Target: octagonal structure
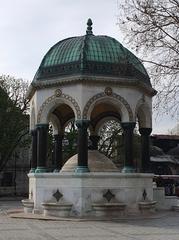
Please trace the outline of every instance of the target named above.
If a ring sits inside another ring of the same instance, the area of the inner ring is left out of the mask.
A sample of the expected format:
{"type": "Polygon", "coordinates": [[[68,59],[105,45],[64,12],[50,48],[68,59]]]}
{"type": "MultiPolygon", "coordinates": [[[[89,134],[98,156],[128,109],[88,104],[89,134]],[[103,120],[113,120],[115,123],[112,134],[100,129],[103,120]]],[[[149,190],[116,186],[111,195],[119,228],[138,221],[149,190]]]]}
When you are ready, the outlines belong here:
{"type": "MultiPolygon", "coordinates": [[[[34,210],[41,209],[41,202],[50,201],[50,196],[60,189],[61,193],[73,206],[73,214],[77,211],[79,216],[86,215],[90,208],[92,212],[92,204],[89,199],[97,199],[91,191],[92,197],[86,195],[86,186],[93,187],[86,181],[85,189],[80,183],[86,174],[89,183],[91,177],[97,180],[96,184],[101,186],[100,189],[101,194],[105,191],[103,181],[105,177],[113,179],[112,172],[114,172],[115,180],[111,180],[109,186],[119,192],[116,188],[116,183],[120,184],[120,178],[125,178],[125,174],[130,177],[126,180],[126,186],[131,186],[133,178],[138,179],[133,189],[133,194],[129,193],[130,201],[126,201],[136,208],[144,190],[146,184],[149,199],[152,201],[152,174],[144,176],[146,172],[150,172],[149,145],[149,138],[152,128],[152,98],[156,93],[151,84],[149,76],[145,68],[138,58],[115,39],[108,36],[94,35],[92,31],[92,20],[88,19],[86,34],[83,36],[71,37],[60,41],[53,46],[44,57],[27,93],[30,100],[30,128],[32,135],[32,153],[29,194],[34,200],[34,210]],[[103,157],[98,153],[99,129],[104,122],[111,119],[120,123],[123,130],[124,152],[124,163],[121,176],[118,168],[111,163],[106,165],[101,162],[97,162],[100,155],[100,161],[105,158],[105,163],[110,163],[111,160],[103,157]],[[67,125],[74,118],[78,132],[78,151],[76,156],[71,158],[70,162],[63,167],[64,163],[62,154],[64,130],[67,125]],[[139,124],[139,131],[141,135],[141,160],[140,167],[136,168],[133,158],[133,131],[137,121],[139,124]],[[47,152],[48,144],[47,139],[49,124],[52,124],[54,140],[54,157],[55,165],[53,171],[57,172],[54,174],[49,172],[47,164],[47,152]],[[69,176],[68,185],[70,192],[66,192],[65,188],[66,176],[69,176]],[[77,189],[73,191],[74,187],[73,182],[75,178],[77,182],[77,189]],[[88,155],[90,155],[90,165],[94,167],[88,167],[88,155]],[[95,165],[99,167],[97,173],[90,169],[95,169],[95,165]],[[91,142],[90,152],[88,150],[89,138],[91,142]],[[102,175],[100,175],[100,166],[103,166],[102,175]],[[137,171],[143,174],[133,175],[133,177],[129,174],[136,174],[137,171]],[[75,192],[79,193],[74,197],[75,192]],[[74,177],[76,173],[79,177],[74,177]],[[142,179],[146,179],[142,183],[142,179]],[[44,181],[45,185],[41,185],[44,181]],[[88,131],[90,135],[88,138],[88,131]]],[[[127,192],[123,191],[125,196],[118,199],[127,199],[127,192]]],[[[120,208],[127,204],[120,204],[120,208]]]]}

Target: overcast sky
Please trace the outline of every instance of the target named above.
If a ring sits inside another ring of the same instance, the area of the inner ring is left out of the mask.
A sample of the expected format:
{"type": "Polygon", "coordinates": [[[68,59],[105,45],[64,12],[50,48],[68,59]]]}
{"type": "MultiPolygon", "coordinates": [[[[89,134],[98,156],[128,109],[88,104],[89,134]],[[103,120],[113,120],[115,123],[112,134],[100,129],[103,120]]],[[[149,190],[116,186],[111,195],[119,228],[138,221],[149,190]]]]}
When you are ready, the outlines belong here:
{"type": "MultiPolygon", "coordinates": [[[[46,0],[5,0],[1,1],[0,10],[0,31],[1,35],[0,42],[0,74],[8,74],[17,77],[23,78],[31,82],[36,72],[45,53],[57,42],[65,38],[73,36],[84,35],[86,31],[86,23],[88,18],[91,18],[93,22],[93,33],[97,35],[108,35],[115,38],[123,44],[123,37],[121,34],[117,25],[117,0],[46,0]]],[[[175,125],[177,121],[172,121],[168,118],[164,117],[162,121],[161,118],[156,122],[154,118],[154,128],[153,133],[157,133],[161,132],[165,133],[175,125]]]]}

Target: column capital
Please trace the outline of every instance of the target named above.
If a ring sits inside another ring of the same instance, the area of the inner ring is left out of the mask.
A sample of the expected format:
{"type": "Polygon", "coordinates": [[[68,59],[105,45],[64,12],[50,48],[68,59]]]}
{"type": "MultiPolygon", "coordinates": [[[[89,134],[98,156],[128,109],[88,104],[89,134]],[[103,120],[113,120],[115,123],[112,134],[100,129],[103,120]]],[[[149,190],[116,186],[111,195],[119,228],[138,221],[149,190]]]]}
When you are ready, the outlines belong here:
{"type": "Polygon", "coordinates": [[[90,123],[90,120],[86,120],[85,118],[85,120],[81,119],[82,120],[76,120],[75,123],[78,128],[87,129],[90,123]]]}
{"type": "Polygon", "coordinates": [[[135,128],[136,122],[121,122],[121,127],[125,130],[126,128],[126,130],[128,129],[131,130],[129,129],[133,130],[135,128]]]}
{"type": "Polygon", "coordinates": [[[139,128],[139,132],[142,136],[143,135],[149,136],[151,134],[152,130],[152,128],[139,128]]]}
{"type": "Polygon", "coordinates": [[[36,124],[36,128],[39,128],[37,129],[42,128],[48,128],[49,126],[49,124],[45,123],[38,123],[40,124],[36,124]]]}

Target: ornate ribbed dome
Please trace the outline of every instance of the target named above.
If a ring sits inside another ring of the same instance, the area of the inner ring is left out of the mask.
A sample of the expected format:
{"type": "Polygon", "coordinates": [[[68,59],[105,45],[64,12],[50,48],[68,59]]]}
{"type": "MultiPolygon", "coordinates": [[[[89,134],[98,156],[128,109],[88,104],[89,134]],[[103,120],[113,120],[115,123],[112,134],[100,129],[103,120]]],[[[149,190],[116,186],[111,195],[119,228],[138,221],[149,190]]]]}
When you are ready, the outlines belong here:
{"type": "Polygon", "coordinates": [[[44,57],[36,74],[35,79],[38,80],[45,79],[53,77],[71,75],[77,74],[111,76],[117,76],[134,78],[139,80],[151,86],[150,80],[148,75],[143,65],[139,60],[139,59],[116,40],[108,36],[97,36],[93,35],[91,25],[93,24],[89,18],[87,25],[88,24],[86,35],[82,36],[68,38],[60,41],[51,48],[44,57]]]}

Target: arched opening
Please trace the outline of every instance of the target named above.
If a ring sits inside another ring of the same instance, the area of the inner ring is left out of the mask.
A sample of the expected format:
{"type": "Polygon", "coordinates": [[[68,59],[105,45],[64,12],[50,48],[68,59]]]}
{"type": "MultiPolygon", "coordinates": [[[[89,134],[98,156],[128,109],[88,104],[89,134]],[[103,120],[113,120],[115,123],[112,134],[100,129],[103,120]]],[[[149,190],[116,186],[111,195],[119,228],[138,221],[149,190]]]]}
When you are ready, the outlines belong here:
{"type": "Polygon", "coordinates": [[[63,165],[64,161],[63,160],[63,146],[64,130],[67,124],[70,120],[75,118],[75,115],[73,109],[68,105],[64,103],[61,103],[57,105],[56,104],[50,108],[47,114],[48,124],[37,124],[37,167],[36,172],[57,171],[59,171],[63,165]]]}
{"type": "Polygon", "coordinates": [[[83,113],[82,115],[84,119],[89,119],[91,118],[91,114],[94,109],[95,106],[101,103],[104,104],[109,104],[113,106],[118,110],[121,115],[121,120],[124,122],[134,121],[132,110],[128,102],[123,97],[119,95],[114,93],[110,95],[109,95],[104,92],[100,93],[95,95],[91,98],[89,100],[86,104],[84,108],[83,113]]]}
{"type": "MultiPolygon", "coordinates": [[[[70,106],[66,104],[62,103],[63,104],[60,104],[54,109],[52,113],[58,118],[62,127],[63,129],[63,127],[70,119],[75,118],[75,116],[74,112],[70,106]]],[[[49,119],[49,116],[48,117],[49,119]]]]}
{"type": "Polygon", "coordinates": [[[70,119],[64,124],[63,129],[64,135],[62,145],[63,143],[63,165],[65,164],[68,159],[77,153],[77,145],[78,131],[77,127],[75,123],[75,119],[73,118],[71,119],[70,119]]]}
{"type": "Polygon", "coordinates": [[[60,124],[60,129],[58,129],[58,133],[54,131],[49,131],[49,136],[50,140],[49,143],[51,156],[48,162],[51,163],[47,167],[53,171],[55,168],[55,171],[59,171],[61,169],[65,162],[67,157],[71,156],[73,148],[74,143],[73,143],[71,138],[72,138],[74,127],[74,121],[75,115],[72,109],[69,105],[63,103],[58,105],[55,109],[48,114],[48,119],[51,119],[52,114],[55,118],[53,116],[53,119],[57,125],[60,124]],[[67,154],[64,153],[69,153],[67,154]]]}
{"type": "Polygon", "coordinates": [[[90,117],[92,129],[90,135],[90,139],[92,143],[92,149],[97,149],[113,161],[117,167],[123,171],[127,172],[131,172],[135,171],[134,167],[133,156],[133,148],[132,150],[133,142],[133,131],[135,124],[134,122],[130,122],[128,117],[126,118],[126,111],[125,107],[120,105],[122,103],[115,101],[106,101],[106,99],[102,99],[105,101],[97,101],[92,110],[90,117]],[[123,145],[125,147],[122,149],[123,145]],[[126,119],[126,120],[126,122],[123,120],[126,119]]]}
{"type": "Polygon", "coordinates": [[[121,119],[121,111],[115,105],[110,102],[100,102],[95,105],[91,113],[91,120],[90,139],[92,142],[93,148],[91,149],[98,149],[99,152],[103,154],[111,160],[118,168],[122,167],[122,151],[121,153],[120,148],[122,145],[122,129],[120,125],[121,119]],[[96,139],[98,142],[93,143],[96,139]]]}
{"type": "Polygon", "coordinates": [[[123,142],[122,129],[120,125],[120,123],[117,119],[107,118],[105,119],[103,119],[97,133],[100,138],[98,146],[98,150],[111,160],[120,170],[122,169],[124,160],[124,151],[123,147],[124,143],[123,142]]]}
{"type": "Polygon", "coordinates": [[[120,123],[121,119],[121,113],[119,109],[114,105],[109,102],[100,102],[102,103],[97,103],[94,107],[91,113],[91,118],[90,116],[91,124],[91,125],[94,131],[96,132],[102,123],[102,122],[107,120],[105,120],[106,118],[113,119],[113,118],[117,119],[120,123]]]}

